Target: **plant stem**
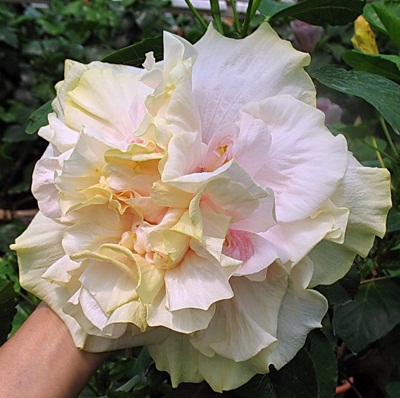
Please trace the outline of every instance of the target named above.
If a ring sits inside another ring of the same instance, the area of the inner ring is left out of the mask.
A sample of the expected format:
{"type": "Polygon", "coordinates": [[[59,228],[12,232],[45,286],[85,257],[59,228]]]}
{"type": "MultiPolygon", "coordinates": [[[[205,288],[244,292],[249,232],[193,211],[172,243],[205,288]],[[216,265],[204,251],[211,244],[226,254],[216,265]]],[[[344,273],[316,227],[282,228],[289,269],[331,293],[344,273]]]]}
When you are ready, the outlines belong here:
{"type": "Polygon", "coordinates": [[[381,277],[380,277],[364,280],[359,283],[362,284],[371,283],[373,282],[381,280],[392,279],[396,277],[394,276],[383,276],[381,277]]]}
{"type": "MultiPolygon", "coordinates": [[[[378,148],[376,142],[375,138],[373,137],[371,137],[373,142],[376,144],[374,145],[370,143],[364,139],[362,142],[372,148],[377,152],[384,155],[385,156],[393,162],[395,162],[395,159],[390,155],[384,151],[378,148]]],[[[383,167],[385,167],[384,165],[383,167]]]]}
{"type": "Polygon", "coordinates": [[[246,36],[247,34],[250,23],[256,12],[261,2],[261,0],[249,0],[248,3],[248,7],[246,12],[246,16],[244,22],[242,30],[241,35],[242,38],[246,36]]]}
{"type": "Polygon", "coordinates": [[[217,28],[219,32],[223,35],[224,35],[224,31],[222,23],[221,14],[218,0],[210,0],[211,12],[217,28]]]}
{"type": "Polygon", "coordinates": [[[246,36],[249,27],[250,21],[252,17],[252,14],[253,0],[249,0],[248,2],[248,6],[246,12],[245,21],[244,19],[243,27],[241,32],[241,36],[242,38],[246,36]]]}
{"type": "Polygon", "coordinates": [[[251,12],[251,19],[253,18],[257,10],[258,9],[261,2],[261,0],[254,0],[253,7],[252,5],[251,12]]]}
{"type": "Polygon", "coordinates": [[[241,26],[238,15],[236,7],[236,1],[234,0],[230,0],[230,2],[234,18],[234,23],[236,28],[239,35],[240,37],[241,33],[241,26]]]}
{"type": "Polygon", "coordinates": [[[387,140],[397,159],[399,156],[396,146],[395,146],[393,141],[388,130],[385,119],[383,118],[381,114],[378,114],[379,120],[387,140]]]}
{"type": "Polygon", "coordinates": [[[386,167],[380,152],[378,148],[378,146],[376,140],[374,136],[371,137],[372,145],[375,149],[378,160],[382,168],[386,168],[386,167]]]}
{"type": "Polygon", "coordinates": [[[189,8],[194,15],[197,20],[198,20],[205,30],[207,30],[208,27],[206,21],[204,21],[204,20],[199,13],[195,8],[191,2],[190,0],[185,0],[186,3],[189,8]]]}

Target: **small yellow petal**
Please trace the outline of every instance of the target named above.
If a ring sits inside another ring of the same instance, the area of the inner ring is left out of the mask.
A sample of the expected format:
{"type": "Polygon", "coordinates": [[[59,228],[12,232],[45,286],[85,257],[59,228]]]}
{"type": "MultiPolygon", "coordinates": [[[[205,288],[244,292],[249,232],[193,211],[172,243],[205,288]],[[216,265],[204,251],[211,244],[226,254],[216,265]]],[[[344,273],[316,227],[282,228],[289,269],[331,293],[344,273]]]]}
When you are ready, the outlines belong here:
{"type": "Polygon", "coordinates": [[[351,40],[354,48],[358,49],[364,53],[369,54],[379,54],[379,53],[375,39],[375,36],[369,24],[361,14],[354,23],[354,35],[351,40]]]}

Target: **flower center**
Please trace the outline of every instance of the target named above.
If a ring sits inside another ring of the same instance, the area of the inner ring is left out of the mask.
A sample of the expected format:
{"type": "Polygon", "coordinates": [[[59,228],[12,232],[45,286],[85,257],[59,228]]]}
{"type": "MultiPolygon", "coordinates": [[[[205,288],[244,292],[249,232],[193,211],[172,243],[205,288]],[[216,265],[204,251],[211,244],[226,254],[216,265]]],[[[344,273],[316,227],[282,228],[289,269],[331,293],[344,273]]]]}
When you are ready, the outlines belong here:
{"type": "Polygon", "coordinates": [[[218,145],[214,150],[208,152],[205,160],[205,164],[201,170],[205,172],[210,172],[214,171],[226,163],[232,158],[231,149],[231,142],[229,142],[226,139],[218,145]]]}

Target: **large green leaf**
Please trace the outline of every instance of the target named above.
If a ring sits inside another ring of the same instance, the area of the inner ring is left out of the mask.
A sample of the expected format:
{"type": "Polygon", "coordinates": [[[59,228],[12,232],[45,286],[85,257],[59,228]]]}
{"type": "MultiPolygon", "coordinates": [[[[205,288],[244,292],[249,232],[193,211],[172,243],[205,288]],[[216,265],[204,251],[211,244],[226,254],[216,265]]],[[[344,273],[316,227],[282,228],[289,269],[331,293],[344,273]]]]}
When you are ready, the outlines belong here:
{"type": "Polygon", "coordinates": [[[359,352],[369,344],[381,338],[390,332],[396,325],[400,323],[400,284],[393,280],[386,279],[363,284],[361,285],[357,295],[353,301],[336,309],[333,318],[333,323],[335,331],[344,341],[351,350],[355,352],[359,352]]]}
{"type": "Polygon", "coordinates": [[[372,4],[368,4],[364,7],[363,14],[365,18],[373,28],[383,33],[388,34],[388,33],[385,27],[376,12],[372,4]]]}
{"type": "Polygon", "coordinates": [[[386,387],[386,391],[390,398],[396,398],[400,397],[400,381],[391,381],[393,382],[389,382],[386,387]]]}
{"type": "Polygon", "coordinates": [[[352,67],[357,70],[364,71],[380,75],[385,77],[396,81],[400,80],[400,56],[396,55],[372,54],[367,54],[363,53],[358,50],[352,50],[344,52],[342,56],[345,62],[352,67]]]}
{"type": "Polygon", "coordinates": [[[163,53],[163,41],[162,36],[158,36],[153,38],[148,38],[141,41],[130,46],[126,47],[111,54],[102,59],[102,62],[127,65],[131,66],[140,67],[145,60],[145,54],[149,52],[153,51],[154,56],[157,60],[162,59],[163,53]]]}
{"type": "Polygon", "coordinates": [[[348,71],[344,69],[333,67],[324,67],[310,74],[322,84],[326,86],[344,93],[360,97],[375,107],[392,127],[396,133],[400,135],[400,114],[399,110],[400,98],[400,86],[394,82],[381,76],[361,71],[348,71]]]}
{"type": "Polygon", "coordinates": [[[336,356],[327,337],[319,330],[315,330],[309,334],[310,340],[310,348],[308,354],[312,360],[317,377],[318,387],[318,396],[322,398],[325,397],[330,397],[334,395],[336,387],[338,373],[336,356]]]}
{"type": "Polygon", "coordinates": [[[25,133],[30,135],[34,134],[42,127],[48,124],[48,120],[47,118],[48,114],[52,112],[53,111],[51,105],[51,99],[31,114],[29,118],[29,122],[28,125],[25,130],[25,133]]]}
{"type": "MultiPolygon", "coordinates": [[[[271,371],[269,378],[274,392],[277,398],[310,398],[319,397],[317,375],[315,371],[314,365],[312,360],[304,348],[296,356],[295,358],[286,365],[280,371],[271,371]]],[[[275,397],[271,393],[268,397],[269,398],[275,397]]]]}
{"type": "Polygon", "coordinates": [[[389,212],[387,222],[387,233],[395,232],[400,231],[400,211],[394,208],[391,208],[389,212]]]}
{"type": "Polygon", "coordinates": [[[318,395],[318,386],[317,377],[313,362],[304,347],[294,359],[278,371],[272,369],[268,375],[258,376],[254,377],[251,381],[237,390],[236,391],[240,397],[247,398],[247,397],[268,398],[324,398],[318,395]]]}
{"type": "Polygon", "coordinates": [[[379,2],[371,4],[386,30],[391,39],[395,42],[398,47],[400,47],[400,8],[398,4],[387,4],[379,2]]]}
{"type": "Polygon", "coordinates": [[[339,306],[352,301],[357,292],[359,286],[360,280],[360,276],[356,267],[352,267],[346,275],[341,279],[333,284],[329,285],[320,285],[315,288],[326,297],[329,303],[329,306],[335,308],[339,306]]]}
{"type": "Polygon", "coordinates": [[[15,306],[16,306],[15,296],[16,296],[11,284],[11,283],[4,279],[0,279],[0,346],[5,342],[10,331],[11,331],[13,318],[16,312],[15,306]]]}
{"type": "Polygon", "coordinates": [[[259,7],[260,13],[265,16],[267,20],[286,17],[292,17],[314,25],[323,25],[327,24],[336,25],[344,25],[355,20],[362,12],[365,2],[362,0],[305,0],[299,3],[292,5],[284,5],[276,3],[274,0],[262,0],[259,7]]]}

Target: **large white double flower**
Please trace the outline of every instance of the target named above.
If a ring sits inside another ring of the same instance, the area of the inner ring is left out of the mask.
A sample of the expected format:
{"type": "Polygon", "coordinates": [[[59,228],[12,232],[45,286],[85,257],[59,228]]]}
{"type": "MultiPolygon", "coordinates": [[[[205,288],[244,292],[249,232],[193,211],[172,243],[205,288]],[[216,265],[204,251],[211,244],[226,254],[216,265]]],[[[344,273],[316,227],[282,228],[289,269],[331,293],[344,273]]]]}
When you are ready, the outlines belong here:
{"type": "Polygon", "coordinates": [[[207,381],[216,392],[236,388],[258,373],[266,373],[272,363],[278,370],[295,356],[311,329],[317,328],[327,309],[326,299],[311,287],[334,282],[347,272],[356,254],[366,256],[376,235],[383,237],[387,212],[390,206],[389,177],[387,170],[362,167],[351,155],[342,136],[334,137],[324,126],[324,115],[315,108],[315,86],[303,69],[310,57],[295,50],[265,23],[253,35],[239,41],[222,37],[211,27],[195,46],[172,34],[164,34],[164,62],[158,63],[148,54],[144,69],[95,62],[85,65],[67,60],[64,81],[59,83],[48,125],[38,133],[51,143],[34,170],[33,189],[41,210],[13,247],[19,254],[22,286],[44,300],[66,322],[77,346],[89,351],[101,351],[146,344],[159,369],[169,371],[173,383],[207,381]]]}

